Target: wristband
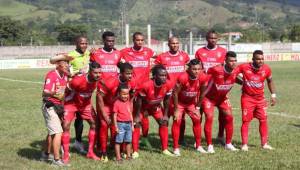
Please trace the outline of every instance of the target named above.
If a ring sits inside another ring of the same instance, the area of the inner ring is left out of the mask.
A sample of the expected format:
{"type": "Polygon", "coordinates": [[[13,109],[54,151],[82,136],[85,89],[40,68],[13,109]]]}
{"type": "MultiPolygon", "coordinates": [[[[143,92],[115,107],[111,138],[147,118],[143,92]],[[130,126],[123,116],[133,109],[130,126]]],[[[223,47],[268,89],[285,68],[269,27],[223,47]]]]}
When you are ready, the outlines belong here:
{"type": "Polygon", "coordinates": [[[200,110],[200,107],[197,106],[196,109],[199,110],[200,110]]]}
{"type": "Polygon", "coordinates": [[[276,98],[276,94],[274,93],[272,93],[271,96],[272,98],[276,98]]]}

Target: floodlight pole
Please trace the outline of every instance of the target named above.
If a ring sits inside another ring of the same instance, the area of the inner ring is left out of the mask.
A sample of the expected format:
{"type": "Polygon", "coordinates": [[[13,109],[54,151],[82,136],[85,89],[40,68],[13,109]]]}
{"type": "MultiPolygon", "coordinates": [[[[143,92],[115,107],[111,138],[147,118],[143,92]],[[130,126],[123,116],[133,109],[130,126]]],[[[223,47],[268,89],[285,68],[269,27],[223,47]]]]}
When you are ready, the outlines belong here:
{"type": "Polygon", "coordinates": [[[147,28],[148,42],[148,48],[151,48],[151,25],[149,24],[148,23],[147,28]]]}

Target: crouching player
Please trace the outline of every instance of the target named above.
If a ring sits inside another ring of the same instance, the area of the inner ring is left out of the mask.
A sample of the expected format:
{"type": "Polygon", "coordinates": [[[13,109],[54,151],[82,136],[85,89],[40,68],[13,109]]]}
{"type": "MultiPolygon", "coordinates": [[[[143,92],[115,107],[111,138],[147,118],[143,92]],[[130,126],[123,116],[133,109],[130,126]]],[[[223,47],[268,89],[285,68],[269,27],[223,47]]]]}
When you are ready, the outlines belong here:
{"type": "Polygon", "coordinates": [[[236,53],[230,51],[226,53],[225,60],[225,65],[218,65],[208,69],[207,74],[211,76],[206,93],[204,100],[203,98],[202,107],[206,117],[205,121],[204,130],[208,148],[207,153],[215,153],[212,143],[212,131],[214,112],[214,107],[216,107],[224,114],[225,122],[226,142],[225,149],[229,150],[234,151],[238,150],[231,144],[233,132],[233,121],[232,108],[229,100],[227,95],[235,83],[235,82],[242,83],[236,79],[238,74],[237,72],[236,65],[237,60],[236,57],[236,53]]]}
{"type": "Polygon", "coordinates": [[[172,127],[173,145],[174,149],[174,153],[176,156],[180,156],[179,144],[178,144],[180,133],[180,127],[184,112],[188,114],[192,120],[193,124],[193,131],[196,144],[197,151],[202,152],[206,152],[201,146],[201,123],[200,119],[201,117],[199,109],[200,103],[204,96],[204,91],[206,87],[206,75],[201,71],[202,67],[200,63],[197,59],[192,59],[188,64],[188,70],[178,78],[174,93],[174,118],[172,127]],[[198,100],[197,97],[201,97],[198,100]]]}
{"type": "Polygon", "coordinates": [[[91,98],[94,90],[96,89],[98,80],[99,80],[101,72],[101,65],[95,62],[91,62],[89,65],[89,69],[88,74],[81,74],[74,76],[72,80],[67,84],[65,102],[64,104],[65,110],[63,125],[64,131],[62,137],[62,144],[64,152],[63,161],[68,164],[69,160],[69,155],[70,133],[70,127],[71,123],[74,119],[77,111],[79,112],[82,119],[87,121],[90,126],[88,137],[89,143],[88,152],[86,156],[91,159],[98,160],[100,159],[95,155],[94,151],[95,135],[95,123],[96,117],[95,112],[92,106],[91,98]]]}
{"type": "Polygon", "coordinates": [[[45,80],[44,88],[43,93],[43,104],[42,109],[45,120],[46,126],[48,130],[48,134],[46,140],[46,145],[45,149],[42,154],[41,160],[45,160],[48,161],[52,160],[52,164],[59,166],[67,165],[60,160],[59,152],[61,144],[61,135],[63,131],[61,124],[61,120],[63,116],[64,111],[63,106],[63,99],[68,77],[67,78],[69,66],[68,62],[73,58],[66,55],[61,54],[55,56],[50,59],[50,64],[56,64],[56,69],[51,71],[47,73],[45,80]],[[50,154],[53,149],[54,161],[50,154]]]}

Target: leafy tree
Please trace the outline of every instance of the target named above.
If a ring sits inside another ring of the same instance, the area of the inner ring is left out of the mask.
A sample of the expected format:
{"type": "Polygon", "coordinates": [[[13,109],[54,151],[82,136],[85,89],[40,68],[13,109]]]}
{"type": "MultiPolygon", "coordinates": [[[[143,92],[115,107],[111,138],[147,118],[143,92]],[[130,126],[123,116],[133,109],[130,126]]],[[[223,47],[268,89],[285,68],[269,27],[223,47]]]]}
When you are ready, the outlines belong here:
{"type": "Polygon", "coordinates": [[[289,39],[294,42],[299,42],[300,40],[300,25],[294,25],[291,30],[290,32],[289,39]]]}
{"type": "Polygon", "coordinates": [[[56,27],[56,31],[58,32],[57,40],[60,42],[62,42],[73,43],[76,37],[80,35],[86,35],[88,29],[86,25],[80,24],[62,24],[56,27]]]}
{"type": "MultiPolygon", "coordinates": [[[[27,41],[29,40],[26,40],[27,36],[27,33],[25,25],[24,25],[19,21],[15,21],[13,20],[9,17],[0,17],[0,37],[2,44],[11,45],[21,44],[22,42],[18,40],[20,40],[27,41]]],[[[23,43],[25,43],[24,41],[23,43]]]]}

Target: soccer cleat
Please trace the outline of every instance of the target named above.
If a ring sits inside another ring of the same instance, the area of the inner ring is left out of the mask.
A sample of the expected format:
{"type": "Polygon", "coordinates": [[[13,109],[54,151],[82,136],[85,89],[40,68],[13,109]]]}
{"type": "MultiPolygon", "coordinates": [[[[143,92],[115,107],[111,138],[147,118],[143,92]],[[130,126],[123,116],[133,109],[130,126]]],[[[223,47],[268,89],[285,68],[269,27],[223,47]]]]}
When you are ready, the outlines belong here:
{"type": "Polygon", "coordinates": [[[197,146],[199,147],[195,150],[198,152],[203,153],[208,153],[202,146],[197,146]]]}
{"type": "Polygon", "coordinates": [[[83,143],[79,142],[78,142],[76,139],[73,145],[73,146],[79,153],[83,154],[87,154],[87,152],[85,151],[83,143]]]}
{"type": "Polygon", "coordinates": [[[215,151],[213,145],[209,145],[207,151],[207,153],[215,153],[215,151]]]}
{"type": "Polygon", "coordinates": [[[216,139],[220,144],[225,145],[225,141],[224,137],[220,137],[218,135],[216,139]]]}
{"type": "Polygon", "coordinates": [[[162,151],[163,154],[167,156],[174,157],[175,155],[168,150],[166,149],[162,151]]]}
{"type": "Polygon", "coordinates": [[[121,157],[124,159],[128,158],[127,157],[127,154],[125,153],[121,153],[121,157]]]}
{"type": "Polygon", "coordinates": [[[240,149],[235,148],[231,143],[227,144],[225,146],[226,151],[227,150],[233,151],[237,151],[240,149]]]}
{"type": "Polygon", "coordinates": [[[175,156],[181,156],[180,151],[180,150],[181,149],[177,148],[173,150],[175,151],[173,152],[175,156]]]}
{"type": "Polygon", "coordinates": [[[95,153],[88,153],[86,156],[87,158],[95,160],[99,160],[101,159],[97,156],[96,155],[95,153]]]}
{"type": "Polygon", "coordinates": [[[63,167],[61,166],[68,166],[69,168],[70,164],[69,163],[65,163],[61,160],[60,159],[58,160],[53,160],[51,164],[51,165],[63,167]]]}
{"type": "Polygon", "coordinates": [[[245,144],[243,146],[242,144],[241,150],[244,151],[248,151],[248,146],[249,145],[245,144]]]}
{"type": "Polygon", "coordinates": [[[106,154],[103,154],[100,159],[102,161],[100,162],[107,163],[108,162],[108,158],[106,154]]]}
{"type": "Polygon", "coordinates": [[[48,155],[44,152],[41,153],[40,161],[53,161],[54,160],[54,156],[52,154],[48,154],[48,155]]]}
{"type": "Polygon", "coordinates": [[[135,159],[137,159],[139,157],[139,153],[137,152],[133,152],[132,154],[132,158],[135,159]]]}
{"type": "Polygon", "coordinates": [[[264,149],[267,150],[273,150],[274,148],[267,144],[265,144],[261,147],[264,149]]]}

